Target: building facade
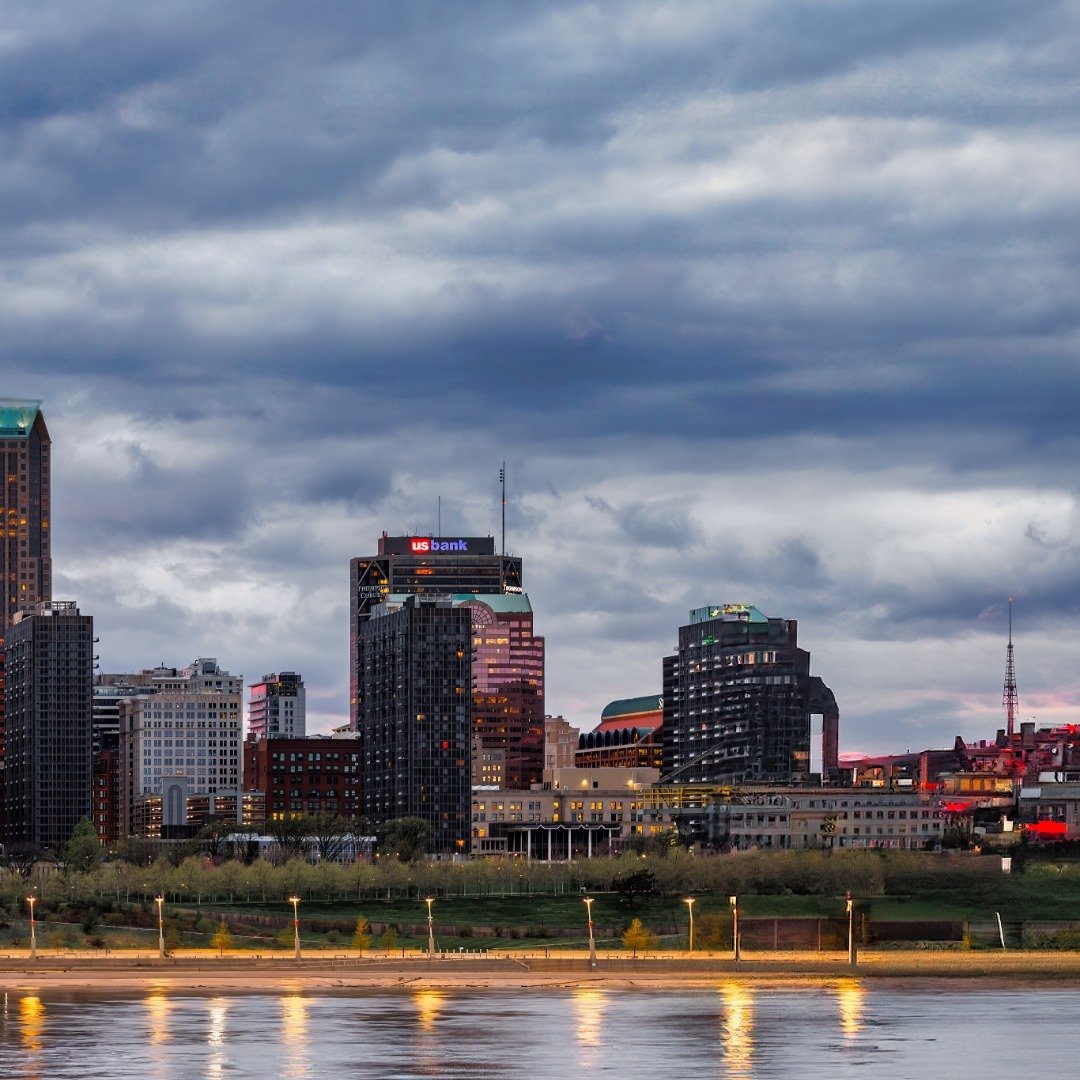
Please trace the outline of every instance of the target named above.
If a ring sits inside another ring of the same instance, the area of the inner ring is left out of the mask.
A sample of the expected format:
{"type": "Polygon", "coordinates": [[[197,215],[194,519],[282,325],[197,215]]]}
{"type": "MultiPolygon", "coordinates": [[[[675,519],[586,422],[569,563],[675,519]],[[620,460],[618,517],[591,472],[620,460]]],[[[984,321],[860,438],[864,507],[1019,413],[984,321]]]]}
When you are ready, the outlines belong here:
{"type": "Polygon", "coordinates": [[[502,785],[522,789],[540,781],[543,774],[545,641],[533,633],[533,613],[526,593],[496,595],[454,595],[451,601],[470,612],[472,637],[473,732],[483,752],[501,756],[502,785]]]}
{"type": "Polygon", "coordinates": [[[528,790],[474,790],[472,805],[472,850],[475,855],[512,855],[539,862],[616,855],[630,839],[653,839],[674,833],[676,826],[672,810],[647,806],[646,794],[658,775],[658,770],[609,768],[589,769],[571,768],[545,770],[543,783],[528,790]]]}
{"type": "Polygon", "coordinates": [[[17,612],[7,638],[7,682],[8,714],[5,798],[6,846],[36,851],[65,845],[80,820],[91,816],[91,745],[93,646],[93,620],[82,614],[73,602],[42,602],[32,611],[17,612]]]}
{"type": "Polygon", "coordinates": [[[618,767],[663,769],[662,725],[663,721],[663,699],[657,694],[612,701],[603,710],[600,724],[592,731],[581,735],[574,756],[574,765],[583,768],[618,767]]]}
{"type": "Polygon", "coordinates": [[[468,851],[473,697],[472,692],[472,611],[442,596],[405,596],[400,604],[377,605],[359,626],[355,658],[356,671],[355,704],[363,757],[362,782],[363,812],[374,824],[400,817],[419,817],[431,825],[435,853],[442,855],[464,854],[468,851]]]}
{"type": "MultiPolygon", "coordinates": [[[[6,638],[18,611],[34,609],[38,603],[50,601],[52,594],[52,581],[50,532],[51,516],[51,441],[39,400],[0,399],[0,477],[2,481],[2,500],[0,524],[0,570],[4,584],[0,599],[0,807],[3,803],[5,732],[4,652],[6,638]]],[[[0,840],[3,836],[3,820],[0,816],[0,840]]]]}
{"type": "Polygon", "coordinates": [[[241,791],[243,678],[220,669],[215,658],[199,658],[182,671],[163,667],[153,673],[154,691],[119,699],[121,792],[120,828],[125,836],[135,829],[134,810],[136,798],[161,794],[165,783],[178,777],[187,778],[187,792],[197,795],[235,795],[241,791]]]}
{"type": "Polygon", "coordinates": [[[277,820],[291,815],[323,813],[351,818],[360,816],[363,812],[361,778],[362,763],[358,740],[319,736],[288,738],[255,739],[249,736],[245,743],[244,790],[265,792],[267,820],[277,820]]]}
{"type": "Polygon", "coordinates": [[[494,539],[490,537],[450,537],[388,536],[385,532],[378,542],[378,554],[353,558],[350,563],[350,589],[351,723],[355,730],[360,725],[357,703],[357,684],[359,676],[359,635],[361,626],[371,618],[373,609],[385,602],[391,594],[416,595],[474,594],[478,595],[519,593],[522,589],[522,562],[520,558],[496,553],[494,539]]]}
{"type": "Polygon", "coordinates": [[[294,672],[281,672],[264,675],[261,681],[252,684],[249,690],[248,723],[248,734],[255,739],[272,738],[302,739],[306,733],[306,693],[302,677],[294,672]]]}
{"type": "Polygon", "coordinates": [[[581,732],[563,717],[547,715],[544,720],[544,769],[549,769],[573,767],[575,754],[581,732]]]}
{"type": "Polygon", "coordinates": [[[889,790],[830,788],[746,789],[713,799],[708,806],[709,843],[719,850],[778,849],[830,849],[893,848],[923,850],[939,846],[948,815],[940,800],[920,793],[889,790]]]}
{"type": "Polygon", "coordinates": [[[677,652],[663,660],[663,766],[665,783],[808,783],[810,779],[811,713],[828,713],[822,739],[826,754],[835,754],[838,716],[833,695],[820,679],[810,675],[810,653],[798,647],[796,621],[766,617],[753,605],[733,604],[692,610],[689,624],[679,628],[677,652]]]}

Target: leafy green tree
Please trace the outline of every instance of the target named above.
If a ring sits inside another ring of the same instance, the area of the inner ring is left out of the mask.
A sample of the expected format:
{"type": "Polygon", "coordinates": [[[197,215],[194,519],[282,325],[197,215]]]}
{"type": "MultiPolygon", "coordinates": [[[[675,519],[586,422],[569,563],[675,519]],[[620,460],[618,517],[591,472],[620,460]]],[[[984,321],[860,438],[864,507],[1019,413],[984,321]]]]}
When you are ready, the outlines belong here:
{"type": "Polygon", "coordinates": [[[86,873],[98,866],[103,858],[103,850],[95,828],[91,821],[83,817],[75,826],[63,854],[63,862],[68,869],[81,873],[86,873]]]}
{"type": "Polygon", "coordinates": [[[714,913],[707,913],[699,916],[695,921],[695,946],[709,952],[718,951],[732,947],[732,925],[730,916],[726,916],[714,913]]]}
{"type": "Polygon", "coordinates": [[[388,926],[383,932],[380,938],[380,944],[388,954],[397,944],[399,934],[394,926],[388,926]]]}
{"type": "Polygon", "coordinates": [[[370,926],[368,920],[362,916],[357,920],[355,931],[353,937],[353,947],[362,955],[364,951],[370,947],[371,941],[370,926]]]}
{"type": "Polygon", "coordinates": [[[657,880],[656,875],[652,870],[645,868],[641,869],[633,869],[612,879],[611,884],[612,890],[620,894],[622,901],[626,907],[633,909],[635,897],[651,894],[656,891],[657,880]]]}
{"type": "Polygon", "coordinates": [[[658,941],[657,935],[651,930],[643,926],[641,919],[635,918],[625,932],[622,937],[624,947],[632,950],[635,957],[639,949],[643,951],[656,948],[658,941]]]}
{"type": "Polygon", "coordinates": [[[174,927],[167,929],[164,936],[164,945],[166,956],[172,956],[181,946],[181,938],[178,930],[174,927]]]}
{"type": "Polygon", "coordinates": [[[401,863],[410,863],[418,861],[429,849],[433,838],[432,829],[428,822],[418,817],[405,817],[390,820],[384,823],[377,832],[377,843],[381,854],[393,854],[401,863]]]}
{"type": "Polygon", "coordinates": [[[278,862],[284,864],[305,855],[306,838],[310,835],[311,822],[307,815],[300,814],[286,814],[267,822],[267,832],[278,844],[278,862]]]}
{"type": "Polygon", "coordinates": [[[219,925],[217,930],[211,940],[212,947],[218,949],[220,955],[233,946],[233,937],[226,924],[222,921],[219,925]]]}

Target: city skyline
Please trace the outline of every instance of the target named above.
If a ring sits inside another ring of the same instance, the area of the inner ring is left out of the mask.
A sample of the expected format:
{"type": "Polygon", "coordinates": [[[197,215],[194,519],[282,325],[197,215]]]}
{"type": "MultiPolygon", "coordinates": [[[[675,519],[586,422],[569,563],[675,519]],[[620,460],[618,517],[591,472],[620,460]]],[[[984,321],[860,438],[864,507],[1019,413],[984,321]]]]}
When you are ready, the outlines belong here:
{"type": "Polygon", "coordinates": [[[304,674],[311,732],[348,722],[348,564],[382,533],[434,532],[440,497],[444,535],[499,534],[498,466],[508,462],[508,549],[528,560],[528,591],[547,642],[547,710],[589,730],[608,701],[657,692],[679,627],[698,606],[739,601],[792,618],[840,707],[842,752],[917,749],[992,735],[1002,725],[1007,597],[1014,596],[1019,717],[1047,725],[1078,719],[1075,642],[1080,626],[1071,402],[1077,395],[1074,244],[1077,90],[1072,77],[1080,20],[1075,5],[964,0],[891,6],[617,2],[606,9],[551,3],[376,13],[317,3],[302,15],[239,4],[193,17],[95,2],[61,6],[62,18],[13,12],[5,59],[0,396],[43,400],[52,442],[52,595],[94,616],[103,671],[138,670],[206,654],[250,680],[282,668],[304,674]]]}

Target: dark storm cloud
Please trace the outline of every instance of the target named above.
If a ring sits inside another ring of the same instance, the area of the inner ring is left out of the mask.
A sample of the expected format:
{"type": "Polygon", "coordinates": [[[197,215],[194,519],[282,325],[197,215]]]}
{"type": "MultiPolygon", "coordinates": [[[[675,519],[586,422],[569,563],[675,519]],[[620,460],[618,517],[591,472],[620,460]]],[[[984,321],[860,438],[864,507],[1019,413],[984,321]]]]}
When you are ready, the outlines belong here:
{"type": "Polygon", "coordinates": [[[508,542],[526,558],[526,580],[551,657],[549,697],[600,706],[650,680],[690,606],[741,599],[793,618],[843,701],[846,730],[875,740],[909,710],[912,669],[949,728],[975,713],[950,701],[984,678],[981,651],[998,647],[983,613],[1015,590],[1031,627],[1080,625],[1076,530],[1077,306],[1077,3],[988,0],[642,3],[162,4],[94,1],[49,6],[6,3],[0,49],[0,358],[6,393],[45,397],[56,444],[56,571],[113,626],[116,664],[145,637],[169,661],[208,651],[238,671],[308,666],[309,683],[345,695],[344,568],[385,529],[430,528],[441,495],[446,528],[474,534],[498,529],[497,463],[509,459],[508,542]],[[884,646],[909,650],[892,668],[884,646]]]}

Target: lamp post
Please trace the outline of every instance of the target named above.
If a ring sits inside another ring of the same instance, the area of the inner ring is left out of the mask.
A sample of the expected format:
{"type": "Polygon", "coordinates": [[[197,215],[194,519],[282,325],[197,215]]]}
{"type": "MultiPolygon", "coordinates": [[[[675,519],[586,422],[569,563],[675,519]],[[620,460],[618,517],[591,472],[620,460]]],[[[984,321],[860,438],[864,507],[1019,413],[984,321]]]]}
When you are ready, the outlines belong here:
{"type": "Polygon", "coordinates": [[[854,930],[854,901],[849,890],[846,894],[846,908],[848,920],[848,962],[853,967],[857,965],[857,948],[854,930]]]}
{"type": "Polygon", "coordinates": [[[595,898],[587,896],[583,900],[587,910],[589,950],[589,958],[591,969],[596,969],[596,951],[591,908],[595,898]]]}
{"type": "Polygon", "coordinates": [[[688,950],[691,954],[694,949],[694,933],[693,908],[694,898],[689,897],[684,900],[688,907],[689,919],[688,950]]]}
{"type": "Polygon", "coordinates": [[[428,938],[428,959],[432,960],[434,956],[434,950],[435,944],[433,930],[433,911],[432,909],[434,898],[428,895],[425,899],[427,906],[428,938]]]}
{"type": "Polygon", "coordinates": [[[739,913],[737,896],[729,896],[729,902],[731,907],[732,915],[733,949],[733,958],[737,963],[741,958],[741,953],[739,929],[739,913]]]}
{"type": "Polygon", "coordinates": [[[301,957],[299,931],[298,908],[300,898],[296,896],[291,896],[288,900],[292,903],[294,910],[294,959],[300,961],[301,957]]]}
{"type": "Polygon", "coordinates": [[[159,895],[155,898],[158,911],[159,937],[159,959],[165,959],[165,951],[163,927],[163,911],[164,895],[159,895]]]}
{"type": "Polygon", "coordinates": [[[32,895],[26,897],[30,911],[30,952],[29,956],[30,960],[35,960],[37,955],[36,936],[36,928],[34,912],[34,905],[37,898],[32,895]]]}

